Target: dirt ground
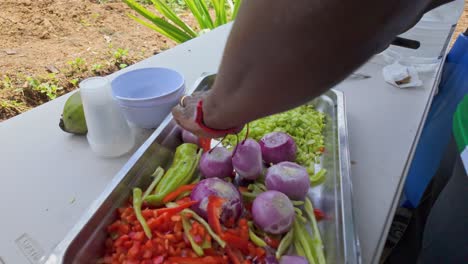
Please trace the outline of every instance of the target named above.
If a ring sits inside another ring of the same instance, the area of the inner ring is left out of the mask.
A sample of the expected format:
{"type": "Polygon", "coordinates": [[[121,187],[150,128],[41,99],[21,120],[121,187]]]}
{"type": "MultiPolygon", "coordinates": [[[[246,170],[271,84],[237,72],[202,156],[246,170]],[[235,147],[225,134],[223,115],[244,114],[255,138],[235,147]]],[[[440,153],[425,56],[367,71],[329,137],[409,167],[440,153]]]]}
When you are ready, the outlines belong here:
{"type": "MultiPolygon", "coordinates": [[[[86,0],[0,0],[0,122],[50,100],[50,96],[31,88],[33,87],[27,76],[59,86],[57,96],[76,88],[76,83],[71,85],[70,80],[77,80],[93,74],[107,74],[118,69],[120,63],[131,64],[160,51],[173,47],[175,43],[128,18],[126,14],[132,12],[125,4],[117,0],[112,1],[86,0]],[[68,63],[79,58],[86,69],[73,71],[68,63]],[[125,58],[116,61],[112,54],[120,48],[129,51],[125,58]],[[91,70],[92,65],[103,65],[103,69],[99,72],[91,70]],[[50,76],[49,72],[54,72],[54,76],[50,76]]],[[[468,27],[468,0],[466,0],[465,11],[460,20],[455,36],[468,27]]],[[[182,18],[193,25],[193,20],[188,14],[183,14],[182,18]]]]}

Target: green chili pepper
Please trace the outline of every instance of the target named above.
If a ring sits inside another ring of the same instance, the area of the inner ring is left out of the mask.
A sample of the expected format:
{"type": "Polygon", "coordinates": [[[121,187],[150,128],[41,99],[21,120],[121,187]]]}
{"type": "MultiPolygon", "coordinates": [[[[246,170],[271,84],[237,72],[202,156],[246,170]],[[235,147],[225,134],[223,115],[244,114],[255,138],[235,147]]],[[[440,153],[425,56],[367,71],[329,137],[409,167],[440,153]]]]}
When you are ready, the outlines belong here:
{"type": "Polygon", "coordinates": [[[133,206],[135,213],[136,217],[140,223],[147,237],[150,239],[152,238],[152,234],[150,229],[146,222],[146,221],[141,212],[142,201],[142,190],[139,188],[134,188],[133,191],[133,206]]]}
{"type": "Polygon", "coordinates": [[[300,224],[296,218],[294,221],[295,236],[301,245],[303,250],[304,250],[305,256],[309,262],[309,264],[315,264],[315,261],[311,248],[308,247],[312,245],[309,245],[308,243],[305,235],[304,232],[301,227],[302,226],[301,223],[300,224]]]}
{"type": "Polygon", "coordinates": [[[177,147],[174,157],[173,163],[156,187],[153,195],[147,196],[145,200],[150,204],[154,206],[158,206],[162,205],[162,201],[166,195],[172,192],[180,186],[188,184],[192,179],[198,166],[199,161],[201,156],[202,150],[197,152],[198,146],[191,143],[185,143],[177,147]]]}
{"type": "Polygon", "coordinates": [[[305,253],[300,242],[297,238],[298,237],[294,236],[293,242],[295,250],[296,250],[296,253],[300,256],[301,256],[305,257],[305,253]]]}
{"type": "Polygon", "coordinates": [[[151,193],[162,178],[164,174],[164,169],[160,167],[158,167],[152,175],[154,178],[154,179],[148,188],[143,195],[142,201],[143,200],[145,200],[147,196],[151,193]]]}
{"type": "Polygon", "coordinates": [[[278,259],[282,258],[281,257],[287,250],[290,246],[292,242],[294,237],[293,232],[294,234],[294,230],[292,228],[282,239],[280,243],[276,252],[276,258],[278,259]]]}
{"type": "Polygon", "coordinates": [[[203,250],[194,240],[191,234],[190,233],[191,228],[188,220],[182,214],[182,223],[185,235],[189,241],[194,251],[198,256],[202,256],[204,255],[204,251],[203,250]]]}
{"type": "Polygon", "coordinates": [[[313,234],[314,234],[312,239],[311,239],[314,249],[318,264],[325,264],[326,262],[324,252],[323,250],[324,246],[321,238],[320,233],[316,219],[314,213],[314,211],[312,203],[307,197],[305,200],[305,206],[304,206],[306,214],[310,220],[312,225],[313,234]]]}
{"type": "Polygon", "coordinates": [[[226,242],[219,237],[211,228],[209,224],[201,217],[193,211],[189,209],[184,209],[182,212],[191,214],[194,219],[195,220],[204,226],[204,227],[214,240],[223,248],[226,246],[226,242]]]}
{"type": "Polygon", "coordinates": [[[294,206],[300,206],[304,204],[304,201],[297,201],[293,200],[290,202],[292,202],[294,206]]]}
{"type": "Polygon", "coordinates": [[[267,245],[265,241],[259,237],[253,232],[251,228],[249,228],[249,237],[252,242],[256,245],[260,247],[266,247],[267,245]]]}
{"type": "Polygon", "coordinates": [[[202,244],[202,248],[205,249],[211,248],[212,246],[211,240],[207,239],[206,240],[206,236],[202,244]]]}
{"type": "Polygon", "coordinates": [[[325,177],[327,170],[322,168],[317,173],[312,175],[309,177],[311,184],[311,185],[315,186],[322,183],[325,179],[325,177]]]}

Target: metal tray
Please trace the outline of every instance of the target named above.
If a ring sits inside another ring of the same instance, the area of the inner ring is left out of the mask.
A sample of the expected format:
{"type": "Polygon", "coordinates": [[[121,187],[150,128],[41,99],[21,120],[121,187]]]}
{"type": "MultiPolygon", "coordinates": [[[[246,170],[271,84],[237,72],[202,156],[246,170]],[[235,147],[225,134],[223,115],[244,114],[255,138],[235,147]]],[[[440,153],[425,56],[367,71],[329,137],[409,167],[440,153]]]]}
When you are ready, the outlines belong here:
{"type": "MultiPolygon", "coordinates": [[[[45,263],[95,263],[99,257],[103,254],[106,235],[106,226],[115,220],[116,215],[115,210],[127,200],[133,187],[145,188],[149,185],[151,173],[159,166],[169,167],[175,148],[181,143],[179,128],[169,114],[162,123],[134,154],[90,207],[78,222],[47,258],[45,263]]],[[[323,210],[329,219],[320,222],[319,226],[324,244],[327,263],[361,263],[360,249],[358,239],[356,234],[352,209],[352,188],[350,178],[349,156],[346,123],[343,94],[339,91],[331,90],[310,102],[326,116],[326,125],[324,131],[326,151],[321,158],[320,166],[327,169],[327,179],[322,185],[312,188],[309,194],[313,201],[316,208],[323,210]]],[[[205,74],[196,83],[190,92],[209,89],[215,78],[216,74],[205,74]]]]}

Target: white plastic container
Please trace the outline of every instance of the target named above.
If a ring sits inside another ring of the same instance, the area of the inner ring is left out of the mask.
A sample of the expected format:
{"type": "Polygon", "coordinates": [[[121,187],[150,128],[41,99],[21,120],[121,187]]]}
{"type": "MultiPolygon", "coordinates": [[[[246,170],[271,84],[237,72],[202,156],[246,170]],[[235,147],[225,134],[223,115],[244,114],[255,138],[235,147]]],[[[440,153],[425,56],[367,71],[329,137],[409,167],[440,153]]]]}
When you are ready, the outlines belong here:
{"type": "Polygon", "coordinates": [[[84,80],[79,84],[88,131],[87,136],[88,141],[92,150],[99,155],[105,157],[118,157],[128,152],[134,145],[134,138],[131,130],[119,107],[115,103],[112,98],[110,84],[107,78],[103,77],[93,77],[84,80]]]}
{"type": "Polygon", "coordinates": [[[173,107],[178,104],[179,100],[185,94],[185,80],[182,74],[173,69],[158,67],[150,67],[146,68],[141,68],[128,71],[118,76],[111,81],[113,99],[120,107],[127,120],[132,124],[140,128],[151,129],[157,128],[160,124],[170,113],[173,107]]]}

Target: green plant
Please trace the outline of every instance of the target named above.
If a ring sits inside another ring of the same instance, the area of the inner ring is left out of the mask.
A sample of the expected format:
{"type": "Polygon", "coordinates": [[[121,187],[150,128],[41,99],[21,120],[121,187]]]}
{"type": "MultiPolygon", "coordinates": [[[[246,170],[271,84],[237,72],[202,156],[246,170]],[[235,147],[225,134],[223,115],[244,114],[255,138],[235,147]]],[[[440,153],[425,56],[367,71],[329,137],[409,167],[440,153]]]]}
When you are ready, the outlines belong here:
{"type": "Polygon", "coordinates": [[[0,106],[3,108],[13,108],[18,109],[25,108],[25,106],[24,102],[19,101],[9,100],[2,99],[0,102],[0,106]]]}
{"type": "Polygon", "coordinates": [[[14,88],[13,87],[12,81],[11,79],[8,75],[4,75],[3,79],[1,83],[1,88],[8,89],[14,88]]]}
{"type": "Polygon", "coordinates": [[[73,86],[73,87],[77,87],[79,81],[80,80],[76,78],[74,79],[73,79],[69,81],[73,86]]]}
{"type": "Polygon", "coordinates": [[[180,19],[174,11],[162,0],[151,0],[155,8],[164,17],[159,17],[138,3],[134,0],[123,0],[128,6],[147,19],[145,20],[130,14],[127,15],[141,24],[162,34],[178,43],[184,42],[196,37],[202,33],[215,28],[235,19],[242,0],[236,0],[235,4],[230,0],[209,0],[213,7],[215,15],[214,19],[210,16],[208,4],[205,0],[183,0],[197,21],[200,29],[198,33],[192,28],[180,19]]]}
{"type": "Polygon", "coordinates": [[[91,67],[92,72],[96,74],[100,73],[102,69],[102,65],[100,64],[93,64],[91,67]]]}
{"type": "Polygon", "coordinates": [[[43,82],[40,80],[36,78],[32,77],[27,77],[27,81],[30,87],[34,90],[44,94],[51,100],[55,99],[57,96],[58,91],[63,89],[63,87],[59,86],[56,82],[54,83],[53,81],[43,82]]]}
{"type": "Polygon", "coordinates": [[[86,61],[82,58],[79,57],[74,60],[67,62],[68,65],[70,65],[72,73],[82,73],[86,71],[87,70],[87,66],[86,61]]]}
{"type": "Polygon", "coordinates": [[[114,50],[113,56],[116,62],[121,62],[125,59],[128,54],[128,50],[126,49],[118,48],[115,52],[114,50]]]}

